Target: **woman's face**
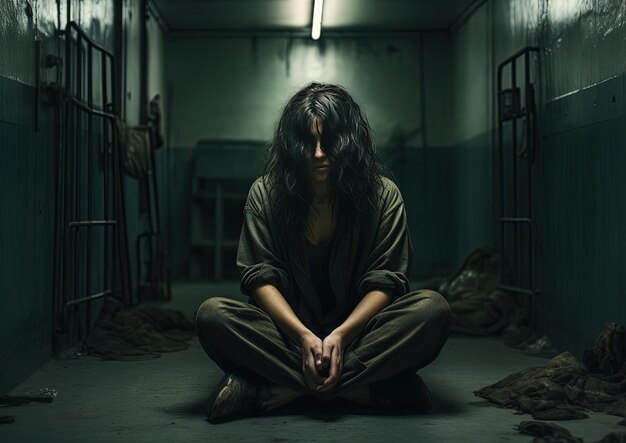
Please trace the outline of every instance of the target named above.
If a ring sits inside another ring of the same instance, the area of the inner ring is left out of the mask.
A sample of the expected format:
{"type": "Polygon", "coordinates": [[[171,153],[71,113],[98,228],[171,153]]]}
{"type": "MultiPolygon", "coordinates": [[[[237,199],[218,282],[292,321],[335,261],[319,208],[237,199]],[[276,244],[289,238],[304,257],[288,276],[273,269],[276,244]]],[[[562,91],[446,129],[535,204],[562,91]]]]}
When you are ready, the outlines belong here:
{"type": "Polygon", "coordinates": [[[323,122],[315,119],[311,126],[311,130],[315,140],[315,148],[311,155],[309,161],[311,177],[314,182],[326,182],[329,177],[329,172],[330,164],[326,154],[322,151],[321,142],[321,138],[323,130],[323,122]]]}

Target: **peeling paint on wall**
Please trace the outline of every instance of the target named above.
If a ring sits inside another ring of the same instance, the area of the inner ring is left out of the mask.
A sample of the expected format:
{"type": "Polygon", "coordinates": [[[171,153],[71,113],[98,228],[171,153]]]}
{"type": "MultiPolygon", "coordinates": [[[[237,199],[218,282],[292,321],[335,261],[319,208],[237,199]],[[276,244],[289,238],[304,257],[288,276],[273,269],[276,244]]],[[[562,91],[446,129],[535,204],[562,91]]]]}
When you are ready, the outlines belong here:
{"type": "Polygon", "coordinates": [[[34,85],[34,19],[26,13],[26,2],[19,0],[10,0],[0,3],[0,75],[28,84],[34,85]]]}
{"type": "MultiPolygon", "coordinates": [[[[67,1],[62,1],[57,5],[56,0],[7,0],[0,3],[0,75],[33,86],[36,80],[36,76],[35,43],[38,40],[43,42],[43,47],[50,51],[56,51],[56,46],[50,43],[55,37],[56,28],[64,29],[67,22],[67,1]]],[[[71,19],[79,24],[91,38],[108,49],[113,50],[113,5],[111,1],[101,0],[86,1],[82,0],[69,0],[71,19]]]]}
{"type": "Polygon", "coordinates": [[[625,27],[626,3],[622,1],[600,0],[492,0],[491,4],[494,11],[493,24],[496,36],[494,58],[496,64],[517,50],[527,45],[539,45],[541,49],[543,82],[542,95],[544,101],[596,84],[620,74],[626,70],[626,32],[625,27]]]}

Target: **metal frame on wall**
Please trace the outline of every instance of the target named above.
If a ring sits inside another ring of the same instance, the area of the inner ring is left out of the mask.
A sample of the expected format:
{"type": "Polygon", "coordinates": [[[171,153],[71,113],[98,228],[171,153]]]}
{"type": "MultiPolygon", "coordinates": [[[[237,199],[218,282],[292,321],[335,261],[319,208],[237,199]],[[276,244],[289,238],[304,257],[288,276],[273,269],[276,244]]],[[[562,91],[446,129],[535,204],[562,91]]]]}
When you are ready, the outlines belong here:
{"type": "Polygon", "coordinates": [[[65,46],[64,81],[59,111],[58,125],[56,199],[57,217],[54,319],[55,335],[55,351],[74,345],[88,335],[93,319],[92,304],[101,299],[116,297],[126,305],[130,305],[130,282],[122,173],[116,130],[117,112],[114,75],[115,69],[115,58],[112,53],[96,43],[74,22],[68,22],[63,34],[65,46]]]}
{"type": "Polygon", "coordinates": [[[532,319],[531,302],[534,295],[538,293],[534,273],[534,250],[532,209],[533,205],[532,172],[537,144],[537,115],[535,95],[536,67],[532,64],[538,62],[539,47],[525,47],[499,64],[497,72],[497,100],[498,112],[497,127],[498,167],[500,207],[500,246],[505,257],[510,260],[513,276],[512,285],[501,285],[503,289],[527,295],[526,306],[532,319]]]}

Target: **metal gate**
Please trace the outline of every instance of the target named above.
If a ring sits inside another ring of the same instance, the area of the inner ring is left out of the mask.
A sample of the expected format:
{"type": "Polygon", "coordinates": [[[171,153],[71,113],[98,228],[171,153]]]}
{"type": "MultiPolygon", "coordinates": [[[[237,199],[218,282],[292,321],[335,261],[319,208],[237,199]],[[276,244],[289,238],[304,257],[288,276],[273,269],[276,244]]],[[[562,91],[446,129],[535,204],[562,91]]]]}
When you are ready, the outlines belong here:
{"type": "Polygon", "coordinates": [[[502,286],[505,289],[529,296],[525,298],[525,305],[532,318],[531,304],[533,296],[538,292],[535,279],[534,244],[534,230],[532,214],[533,202],[533,169],[537,140],[535,87],[539,48],[535,47],[526,47],[505,60],[498,66],[497,77],[498,121],[497,129],[499,162],[498,167],[500,203],[500,246],[505,256],[510,260],[513,273],[513,286],[502,286]]]}
{"type": "Polygon", "coordinates": [[[112,53],[96,43],[74,22],[69,22],[63,34],[65,47],[64,84],[59,90],[61,99],[58,107],[56,199],[56,217],[54,306],[55,352],[74,345],[87,336],[94,319],[94,310],[102,305],[102,299],[115,296],[126,305],[130,304],[130,280],[124,202],[123,179],[116,130],[114,79],[115,59],[112,53]]]}

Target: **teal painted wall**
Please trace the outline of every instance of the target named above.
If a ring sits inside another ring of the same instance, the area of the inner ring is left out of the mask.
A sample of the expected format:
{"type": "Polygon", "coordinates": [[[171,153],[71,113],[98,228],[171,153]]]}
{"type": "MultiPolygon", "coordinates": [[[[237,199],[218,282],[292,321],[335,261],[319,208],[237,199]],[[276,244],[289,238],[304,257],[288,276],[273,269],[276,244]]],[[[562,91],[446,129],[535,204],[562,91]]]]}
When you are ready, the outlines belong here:
{"type": "Polygon", "coordinates": [[[0,153],[0,200],[3,206],[0,227],[0,309],[0,392],[4,392],[29,374],[51,357],[54,217],[54,132],[51,112],[42,112],[39,130],[34,129],[34,89],[20,82],[0,76],[0,153]]]}
{"type": "Polygon", "coordinates": [[[174,148],[170,149],[161,149],[156,152],[157,174],[162,211],[163,231],[167,240],[168,262],[173,280],[185,280],[188,275],[191,250],[190,216],[191,212],[191,188],[192,168],[195,150],[190,148],[174,148]]]}
{"type": "Polygon", "coordinates": [[[490,2],[486,2],[460,27],[451,34],[452,48],[452,99],[452,166],[449,175],[454,177],[454,186],[451,191],[454,196],[452,200],[454,207],[454,221],[449,228],[456,237],[455,247],[450,253],[450,259],[456,267],[473,248],[496,242],[495,223],[493,167],[495,153],[492,135],[493,128],[492,85],[493,62],[491,56],[491,40],[492,34],[490,2]]]}
{"type": "Polygon", "coordinates": [[[607,321],[626,324],[626,302],[622,294],[623,257],[626,244],[626,184],[622,167],[626,161],[626,152],[623,147],[626,140],[624,110],[624,74],[609,80],[545,104],[543,111],[544,126],[536,167],[536,208],[538,232],[538,261],[540,324],[561,347],[570,349],[580,355],[586,346],[591,344],[607,321]]]}

